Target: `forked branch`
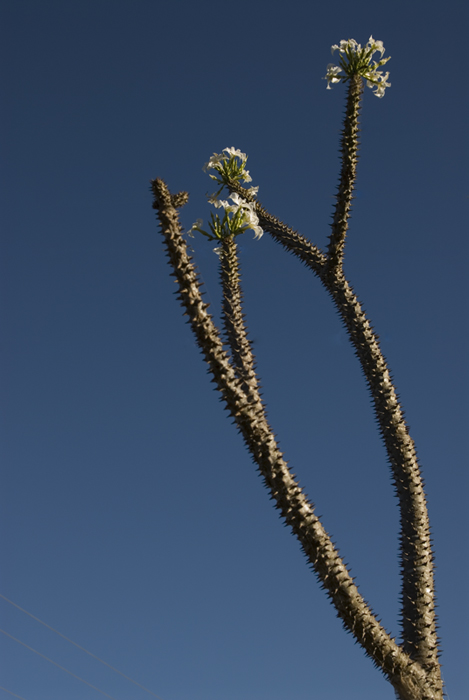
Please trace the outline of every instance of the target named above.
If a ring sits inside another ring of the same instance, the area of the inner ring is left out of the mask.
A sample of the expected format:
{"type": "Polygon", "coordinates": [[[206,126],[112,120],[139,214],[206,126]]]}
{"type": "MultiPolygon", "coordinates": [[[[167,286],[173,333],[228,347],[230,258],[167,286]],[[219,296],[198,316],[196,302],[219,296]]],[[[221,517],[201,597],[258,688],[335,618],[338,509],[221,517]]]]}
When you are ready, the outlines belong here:
{"type": "MultiPolygon", "coordinates": [[[[402,700],[429,700],[437,697],[429,684],[424,669],[390,638],[360,594],[352,578],[307,498],[288,468],[270,427],[255,382],[250,383],[247,392],[245,378],[239,375],[240,368],[235,369],[223,348],[222,341],[202,299],[199,282],[189,256],[172,198],[164,182],[158,179],[153,181],[154,207],[157,211],[170,263],[179,288],[179,299],[189,317],[190,324],[219,390],[244,439],[245,443],[258,467],[281,515],[297,536],[306,555],[344,624],[398,691],[402,700]]],[[[237,320],[229,330],[230,345],[237,346],[246,335],[241,312],[233,315],[237,320]]],[[[227,284],[229,297],[240,301],[239,278],[232,274],[227,284]]]]}
{"type": "Polygon", "coordinates": [[[329,244],[325,252],[272,215],[256,199],[258,187],[246,189],[239,182],[251,180],[246,164],[247,156],[234,148],[226,148],[222,154],[214,154],[205,167],[218,173],[212,177],[221,187],[208,201],[225,211],[224,217],[212,216],[209,233],[203,230],[199,221],[191,228],[219,242],[220,271],[223,293],[223,334],[231,355],[225,352],[221,338],[202,300],[198,281],[183,239],[176,209],[187,201],[186,193],[171,195],[162,180],[152,181],[154,201],[172,267],[179,286],[179,297],[218,388],[284,520],[292,529],[343,623],[392,684],[401,700],[442,700],[443,692],[439,662],[434,595],[433,561],[427,508],[422,479],[413,440],[410,436],[390,373],[376,335],[343,271],[344,252],[358,160],[358,123],[364,79],[380,98],[390,84],[379,68],[386,63],[383,44],[371,37],[365,47],[350,39],[332,47],[332,51],[339,51],[340,66],[329,63],[326,78],[329,84],[349,82],[341,143],[341,169],[329,244]],[[238,259],[235,237],[251,228],[259,238],[265,230],[287,250],[300,259],[321,281],[337,309],[362,367],[388,457],[400,510],[400,541],[402,644],[398,646],[380,624],[363,598],[310,503],[292,474],[277,445],[261,400],[252,351],[244,321],[238,259]],[[218,198],[224,187],[228,188],[233,204],[218,198]],[[371,60],[376,51],[382,55],[379,62],[371,60]]]}
{"type": "MultiPolygon", "coordinates": [[[[439,681],[438,643],[434,597],[434,582],[433,561],[428,514],[422,479],[414,442],[410,435],[388,366],[380,347],[378,338],[343,271],[342,260],[338,266],[330,267],[328,256],[293,230],[270,214],[256,200],[255,205],[260,224],[274,239],[308,266],[319,278],[332,299],[343,322],[361,365],[371,396],[381,435],[386,449],[399,502],[400,518],[401,614],[403,647],[412,657],[420,662],[439,681]]],[[[239,183],[231,182],[226,185],[241,196],[243,188],[239,183]]]]}
{"type": "MultiPolygon", "coordinates": [[[[428,513],[421,474],[414,443],[410,435],[385,358],[381,350],[378,339],[358,299],[343,272],[342,260],[332,266],[329,257],[289,227],[271,215],[256,200],[255,205],[260,224],[275,240],[309,267],[319,278],[330,295],[343,322],[361,365],[371,396],[381,435],[386,449],[399,502],[400,518],[401,614],[403,647],[412,658],[419,661],[438,685],[441,685],[435,612],[433,560],[428,513]]],[[[231,181],[227,186],[241,196],[242,185],[231,181]]]]}

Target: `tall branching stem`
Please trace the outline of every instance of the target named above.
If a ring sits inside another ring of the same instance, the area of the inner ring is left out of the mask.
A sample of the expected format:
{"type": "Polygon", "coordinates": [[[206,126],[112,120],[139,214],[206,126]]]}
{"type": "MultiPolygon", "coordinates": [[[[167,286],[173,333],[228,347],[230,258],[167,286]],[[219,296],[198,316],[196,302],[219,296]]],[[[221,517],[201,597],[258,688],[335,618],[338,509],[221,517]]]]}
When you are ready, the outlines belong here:
{"type": "Polygon", "coordinates": [[[353,75],[349,82],[341,145],[341,171],[328,249],[325,253],[305,238],[267,212],[238,181],[226,179],[225,185],[245,201],[253,203],[261,227],[319,277],[341,317],[364,373],[389,461],[400,508],[401,623],[402,643],[398,645],[381,625],[365,601],[309,501],[285,461],[268,422],[260,395],[253,354],[244,321],[237,249],[234,236],[225,236],[220,247],[220,276],[223,293],[222,316],[224,338],[228,353],[202,299],[199,282],[182,235],[177,209],[187,201],[187,193],[171,195],[163,181],[158,179],[152,182],[154,201],[171,266],[178,285],[179,298],[217,387],[245,442],[283,519],[291,528],[344,625],[394,687],[400,700],[442,700],[443,692],[439,662],[434,599],[433,563],[426,501],[414,444],[408,430],[392,379],[376,335],[343,271],[345,243],[358,159],[358,121],[363,78],[353,75]]]}

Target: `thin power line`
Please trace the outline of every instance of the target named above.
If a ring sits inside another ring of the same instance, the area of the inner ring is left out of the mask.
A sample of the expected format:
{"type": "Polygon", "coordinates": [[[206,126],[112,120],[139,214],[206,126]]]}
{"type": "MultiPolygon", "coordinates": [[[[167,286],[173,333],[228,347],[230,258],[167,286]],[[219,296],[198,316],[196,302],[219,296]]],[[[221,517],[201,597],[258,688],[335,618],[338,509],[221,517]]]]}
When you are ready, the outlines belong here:
{"type": "Polygon", "coordinates": [[[4,634],[25,647],[48,661],[67,673],[76,679],[82,682],[95,690],[105,696],[111,700],[117,700],[113,697],[98,688],[87,681],[79,677],[56,662],[26,644],[20,640],[14,637],[4,630],[0,628],[0,632],[4,634]]]}
{"type": "Polygon", "coordinates": [[[98,657],[63,634],[18,605],[0,593],[0,597],[49,629],[67,641],[86,653],[126,679],[159,700],[163,699],[136,681],[126,675],[105,661],[98,657]]]}
{"type": "Polygon", "coordinates": [[[14,697],[19,699],[20,700],[25,700],[25,698],[16,694],[1,686],[0,685],[0,690],[2,690],[8,693],[14,697]]]}

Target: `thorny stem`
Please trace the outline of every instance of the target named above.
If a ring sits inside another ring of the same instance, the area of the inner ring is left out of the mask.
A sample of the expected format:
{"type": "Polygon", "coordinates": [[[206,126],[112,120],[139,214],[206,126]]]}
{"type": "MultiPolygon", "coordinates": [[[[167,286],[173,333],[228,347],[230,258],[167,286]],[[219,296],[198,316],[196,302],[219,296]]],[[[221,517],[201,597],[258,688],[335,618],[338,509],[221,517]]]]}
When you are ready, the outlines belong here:
{"type": "MultiPolygon", "coordinates": [[[[349,283],[344,276],[341,264],[331,269],[328,257],[312,244],[266,211],[260,203],[256,201],[256,209],[261,227],[286,249],[298,257],[317,275],[332,298],[345,326],[362,368],[371,394],[380,430],[387,452],[399,501],[400,516],[401,616],[403,647],[410,657],[422,664],[438,691],[442,688],[441,673],[438,658],[438,643],[434,597],[434,583],[433,562],[428,513],[421,475],[414,443],[409,433],[391,376],[376,335],[349,283]]],[[[240,183],[229,182],[228,188],[244,197],[240,183]]]]}
{"type": "Polygon", "coordinates": [[[341,170],[335,209],[331,226],[332,230],[329,239],[327,269],[334,269],[342,265],[346,237],[355,181],[358,158],[358,129],[360,105],[363,88],[363,81],[360,75],[353,75],[348,82],[348,90],[344,122],[341,138],[341,170]]]}
{"type": "Polygon", "coordinates": [[[410,435],[386,361],[379,346],[378,340],[357,298],[342,272],[341,270],[331,279],[322,279],[342,319],[361,365],[371,394],[381,435],[386,448],[399,501],[400,513],[401,617],[403,647],[410,657],[418,661],[441,684],[438,657],[438,645],[434,599],[433,561],[428,514],[422,479],[413,440],[410,435]]]}
{"type": "Polygon", "coordinates": [[[224,333],[227,343],[231,350],[232,363],[237,376],[242,382],[241,387],[248,396],[257,395],[258,389],[258,381],[255,371],[254,358],[251,345],[247,335],[243,319],[242,304],[242,298],[237,251],[237,245],[233,236],[223,238],[220,254],[220,276],[222,284],[223,298],[222,312],[224,333]]]}
{"type": "MultiPolygon", "coordinates": [[[[319,277],[332,298],[346,328],[365,376],[372,397],[381,435],[385,444],[399,501],[401,522],[400,557],[402,585],[401,594],[401,622],[404,649],[439,679],[438,644],[434,598],[433,563],[428,514],[421,476],[413,440],[410,436],[385,359],[379,346],[378,339],[343,273],[343,257],[358,159],[358,120],[364,81],[359,74],[350,77],[341,141],[341,171],[327,254],[323,253],[306,239],[271,215],[256,201],[256,209],[261,227],[270,233],[274,239],[299,258],[319,277]]],[[[252,203],[256,200],[238,182],[230,181],[227,187],[252,203]]]]}
{"type": "Polygon", "coordinates": [[[269,213],[256,199],[253,195],[235,180],[227,182],[227,186],[231,193],[235,192],[248,202],[255,202],[256,210],[262,229],[269,232],[276,241],[280,243],[290,252],[298,257],[303,263],[317,274],[322,272],[327,261],[327,257],[317,246],[313,245],[310,241],[269,213]]]}
{"type": "MultiPolygon", "coordinates": [[[[170,261],[179,287],[179,298],[188,315],[194,333],[228,409],[235,420],[247,446],[259,468],[281,514],[298,538],[305,553],[336,608],[344,624],[391,682],[402,700],[436,700],[442,697],[438,684],[430,678],[420,664],[412,659],[389,636],[379,623],[359,593],[353,580],[308,500],[291,473],[276,443],[275,438],[268,424],[257,387],[251,384],[249,393],[243,391],[243,380],[239,378],[240,367],[236,373],[223,349],[221,340],[202,300],[199,283],[182,236],[175,204],[181,195],[171,196],[163,181],[156,180],[151,183],[155,198],[153,207],[157,210],[170,261]]],[[[240,320],[230,330],[235,345],[241,339],[234,336],[244,332],[241,312],[240,320]]],[[[305,247],[301,240],[293,245],[304,253],[305,247]]]]}
{"type": "Polygon", "coordinates": [[[380,430],[387,452],[399,501],[400,513],[401,618],[403,647],[412,658],[419,661],[433,679],[436,687],[441,688],[434,594],[433,559],[428,514],[422,479],[413,440],[410,436],[385,359],[379,346],[378,339],[343,273],[343,257],[358,160],[358,122],[363,83],[359,74],[350,77],[341,141],[341,171],[328,248],[325,254],[303,237],[267,212],[238,182],[230,181],[227,185],[229,189],[255,204],[260,226],[285,248],[298,257],[319,277],[332,298],[346,328],[365,376],[372,398],[380,430]]]}

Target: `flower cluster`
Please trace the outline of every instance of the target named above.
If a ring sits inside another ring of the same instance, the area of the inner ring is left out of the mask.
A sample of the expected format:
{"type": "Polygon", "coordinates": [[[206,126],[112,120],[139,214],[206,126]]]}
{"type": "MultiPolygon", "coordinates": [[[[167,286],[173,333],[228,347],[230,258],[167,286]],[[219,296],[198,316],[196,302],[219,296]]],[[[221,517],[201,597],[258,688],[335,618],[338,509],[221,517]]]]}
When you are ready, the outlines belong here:
{"type": "MultiPolygon", "coordinates": [[[[209,202],[214,204],[218,201],[218,197],[225,185],[229,184],[230,180],[238,182],[242,180],[246,182],[252,182],[249,172],[245,168],[248,156],[234,147],[224,148],[221,154],[214,153],[208,162],[204,165],[203,169],[205,172],[210,169],[215,169],[220,177],[216,175],[210,174],[210,178],[214,180],[221,185],[218,191],[209,197],[209,202]]],[[[250,187],[246,192],[251,195],[257,195],[259,187],[250,187]]]]}
{"type": "Polygon", "coordinates": [[[246,169],[247,155],[243,153],[238,149],[231,147],[225,148],[221,154],[214,153],[208,162],[204,166],[204,171],[211,169],[217,170],[220,177],[210,174],[211,178],[224,186],[230,180],[249,182],[253,181],[246,169]]]}
{"type": "Polygon", "coordinates": [[[327,67],[327,72],[325,78],[328,82],[327,89],[331,89],[331,85],[339,82],[348,80],[352,75],[361,75],[367,82],[367,87],[376,88],[374,94],[380,98],[384,96],[385,88],[392,86],[388,82],[389,72],[384,74],[377,69],[386,64],[390,57],[382,59],[385,50],[382,41],[375,41],[371,35],[364,49],[353,39],[341,40],[339,45],[331,46],[332,54],[338,49],[340,66],[330,63],[327,67]],[[378,51],[381,57],[379,61],[372,61],[372,55],[378,51]],[[339,75],[343,71],[346,75],[339,75]]]}
{"type": "Polygon", "coordinates": [[[229,196],[233,203],[232,205],[226,200],[217,200],[212,201],[215,207],[224,209],[224,215],[221,219],[218,214],[211,214],[211,219],[208,223],[211,232],[205,231],[202,227],[203,221],[199,218],[187,233],[192,236],[194,231],[200,232],[210,240],[220,241],[229,236],[236,236],[250,229],[254,231],[254,237],[258,239],[263,235],[263,231],[260,226],[254,203],[250,203],[245,200],[236,193],[234,193],[229,196]]]}
{"type": "MultiPolygon", "coordinates": [[[[214,153],[204,167],[204,171],[214,169],[219,175],[210,174],[211,178],[221,185],[218,191],[208,197],[208,201],[216,207],[224,209],[224,214],[222,218],[217,214],[211,214],[211,219],[208,223],[209,231],[202,229],[203,221],[199,218],[187,233],[193,237],[193,231],[198,231],[212,241],[220,241],[229,236],[236,236],[250,229],[254,231],[254,237],[258,240],[264,233],[260,226],[254,202],[248,202],[235,192],[230,195],[231,204],[226,200],[219,199],[220,194],[225,186],[231,181],[240,181],[251,182],[252,180],[246,168],[247,155],[232,147],[223,149],[221,154],[214,153]]],[[[245,191],[252,196],[257,195],[259,187],[251,187],[245,191]]],[[[215,250],[218,254],[221,250],[218,246],[215,250]]]]}

